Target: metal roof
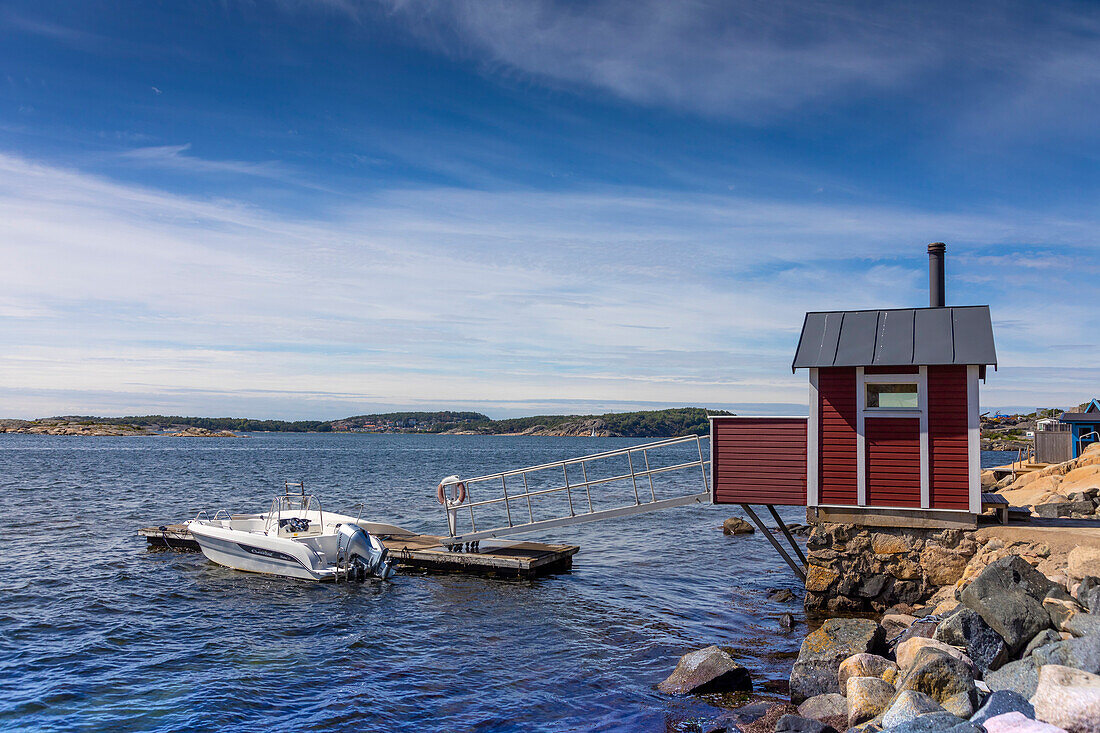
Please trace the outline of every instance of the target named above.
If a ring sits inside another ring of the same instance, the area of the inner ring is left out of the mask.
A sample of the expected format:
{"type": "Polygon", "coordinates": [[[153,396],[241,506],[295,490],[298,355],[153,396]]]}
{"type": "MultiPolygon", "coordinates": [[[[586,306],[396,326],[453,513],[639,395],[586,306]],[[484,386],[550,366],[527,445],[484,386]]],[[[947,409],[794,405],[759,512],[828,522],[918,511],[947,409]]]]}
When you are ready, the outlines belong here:
{"type": "Polygon", "coordinates": [[[1059,419],[1063,422],[1100,422],[1100,400],[1094,399],[1089,403],[1084,412],[1077,413],[1069,412],[1062,413],[1059,419]]]}
{"type": "Polygon", "coordinates": [[[989,307],[984,306],[821,312],[807,312],[792,368],[847,366],[958,365],[996,365],[997,361],[989,307]]]}

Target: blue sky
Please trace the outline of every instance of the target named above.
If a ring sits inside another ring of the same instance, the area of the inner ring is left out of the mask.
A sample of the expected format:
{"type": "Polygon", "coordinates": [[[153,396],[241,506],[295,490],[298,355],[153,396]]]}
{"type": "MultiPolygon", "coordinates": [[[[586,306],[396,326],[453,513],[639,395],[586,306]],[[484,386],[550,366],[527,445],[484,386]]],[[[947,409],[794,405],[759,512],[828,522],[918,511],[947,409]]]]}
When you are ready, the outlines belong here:
{"type": "Polygon", "coordinates": [[[1068,406],[1100,394],[1099,209],[1100,5],[1082,3],[913,4],[785,2],[324,2],[14,2],[0,10],[0,415],[171,413],[329,418],[397,407],[478,409],[495,416],[551,411],[583,412],[692,404],[778,414],[805,410],[805,376],[789,370],[804,310],[925,305],[927,241],[948,241],[949,303],[992,305],[1001,365],[982,392],[985,407],[1068,406]]]}

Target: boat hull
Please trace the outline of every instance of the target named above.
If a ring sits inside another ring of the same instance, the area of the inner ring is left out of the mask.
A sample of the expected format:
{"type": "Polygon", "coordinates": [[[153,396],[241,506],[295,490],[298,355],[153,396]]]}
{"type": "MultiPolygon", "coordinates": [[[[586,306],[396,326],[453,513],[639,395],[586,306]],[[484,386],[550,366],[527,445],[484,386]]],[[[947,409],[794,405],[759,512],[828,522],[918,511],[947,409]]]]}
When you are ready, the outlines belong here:
{"type": "Polygon", "coordinates": [[[244,533],[206,524],[192,524],[190,530],[204,555],[210,560],[221,565],[243,571],[309,580],[329,580],[335,577],[334,570],[323,566],[323,559],[310,548],[301,543],[249,533],[244,533]]]}

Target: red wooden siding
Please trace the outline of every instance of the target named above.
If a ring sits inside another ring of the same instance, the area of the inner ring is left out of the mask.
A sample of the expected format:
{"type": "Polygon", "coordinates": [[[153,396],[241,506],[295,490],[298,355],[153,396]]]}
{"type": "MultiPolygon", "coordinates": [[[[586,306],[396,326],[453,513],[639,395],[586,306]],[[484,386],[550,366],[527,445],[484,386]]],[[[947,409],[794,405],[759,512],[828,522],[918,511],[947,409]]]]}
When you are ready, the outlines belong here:
{"type": "Polygon", "coordinates": [[[818,369],[818,385],[820,424],[819,504],[857,505],[856,380],[856,368],[835,367],[818,369]]]}
{"type": "Polygon", "coordinates": [[[762,418],[720,418],[712,421],[712,439],[713,443],[712,466],[715,504],[762,504],[806,506],[807,421],[803,418],[762,418]]]}
{"type": "Polygon", "coordinates": [[[965,366],[928,366],[928,410],[931,508],[969,510],[969,476],[967,371],[965,366]]]}
{"type": "Polygon", "coordinates": [[[920,418],[902,418],[866,417],[865,422],[866,475],[866,488],[867,506],[894,506],[919,508],[921,504],[920,475],[920,418]]]}

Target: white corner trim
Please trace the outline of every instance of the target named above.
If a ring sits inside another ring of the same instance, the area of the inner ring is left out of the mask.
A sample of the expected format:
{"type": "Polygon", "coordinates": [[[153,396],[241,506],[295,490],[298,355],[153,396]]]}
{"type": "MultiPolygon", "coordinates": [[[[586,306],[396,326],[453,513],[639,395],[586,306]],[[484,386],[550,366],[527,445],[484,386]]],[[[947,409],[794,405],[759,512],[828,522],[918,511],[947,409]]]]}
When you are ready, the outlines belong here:
{"type": "Polygon", "coordinates": [[[820,454],[820,402],[818,388],[819,373],[817,368],[810,368],[809,373],[809,416],[807,426],[807,506],[814,507],[819,504],[820,454]]]}
{"type": "Polygon", "coordinates": [[[864,367],[856,367],[856,391],[857,443],[856,469],[857,481],[857,506],[866,506],[866,456],[865,433],[865,403],[866,399],[865,372],[864,367]]]}
{"type": "Polygon", "coordinates": [[[716,470],[716,457],[714,449],[714,435],[715,431],[714,418],[710,416],[709,445],[708,449],[709,451],[710,477],[709,485],[711,505],[715,504],[716,470]]]}
{"type": "Polygon", "coordinates": [[[931,475],[930,470],[930,454],[927,366],[918,366],[918,401],[920,412],[919,442],[920,450],[920,491],[922,508],[930,508],[931,503],[930,490],[931,475]]]}
{"type": "Polygon", "coordinates": [[[968,444],[969,494],[970,512],[976,514],[981,513],[981,491],[980,468],[981,463],[980,446],[980,432],[978,366],[967,366],[968,444]]]}

